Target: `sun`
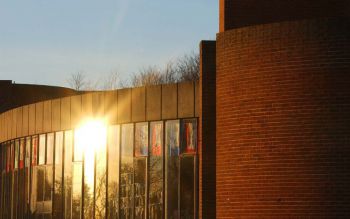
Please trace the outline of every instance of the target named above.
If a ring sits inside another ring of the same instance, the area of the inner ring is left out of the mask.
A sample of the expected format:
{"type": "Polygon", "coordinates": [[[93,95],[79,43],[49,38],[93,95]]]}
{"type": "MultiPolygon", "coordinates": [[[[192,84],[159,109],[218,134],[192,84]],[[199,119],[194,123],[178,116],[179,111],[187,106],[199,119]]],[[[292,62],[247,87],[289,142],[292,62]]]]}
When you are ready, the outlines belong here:
{"type": "Polygon", "coordinates": [[[107,127],[105,123],[102,119],[90,119],[85,121],[80,127],[75,130],[74,157],[74,161],[84,161],[84,175],[85,183],[88,184],[93,185],[94,181],[94,177],[95,157],[96,153],[102,152],[102,151],[106,150],[107,132],[107,127]]]}

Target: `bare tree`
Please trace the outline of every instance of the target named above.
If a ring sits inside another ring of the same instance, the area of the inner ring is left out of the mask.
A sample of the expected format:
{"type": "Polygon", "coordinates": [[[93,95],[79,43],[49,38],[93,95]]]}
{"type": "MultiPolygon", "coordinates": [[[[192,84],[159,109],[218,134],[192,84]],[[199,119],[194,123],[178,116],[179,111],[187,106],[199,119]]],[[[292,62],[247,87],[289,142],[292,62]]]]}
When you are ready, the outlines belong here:
{"type": "Polygon", "coordinates": [[[174,62],[170,60],[163,69],[156,66],[150,66],[142,69],[137,73],[133,74],[130,78],[130,82],[121,79],[119,72],[116,71],[111,73],[101,81],[101,79],[96,81],[87,80],[84,74],[80,71],[74,74],[71,74],[70,78],[67,80],[69,84],[73,89],[80,90],[112,90],[127,87],[129,86],[134,87],[154,85],[180,82],[185,81],[192,81],[199,80],[200,70],[200,65],[199,54],[193,52],[183,56],[179,58],[174,62]]]}
{"type": "Polygon", "coordinates": [[[82,71],[81,71],[74,73],[69,76],[71,77],[67,79],[67,81],[71,88],[72,88],[79,91],[83,89],[87,82],[86,81],[86,77],[82,71]]]}
{"type": "Polygon", "coordinates": [[[124,87],[126,83],[123,81],[121,79],[119,72],[115,71],[116,72],[111,72],[108,76],[104,78],[104,80],[103,84],[101,88],[103,90],[113,90],[117,89],[122,88],[124,87]]]}
{"type": "Polygon", "coordinates": [[[185,55],[177,60],[176,65],[176,69],[179,79],[179,81],[192,81],[199,80],[200,72],[200,63],[199,54],[192,52],[191,54],[185,55]]]}
{"type": "Polygon", "coordinates": [[[140,86],[155,85],[165,83],[173,83],[185,81],[192,81],[199,80],[200,70],[200,65],[199,54],[195,53],[190,53],[192,54],[187,54],[179,58],[175,62],[169,61],[163,70],[155,66],[151,66],[147,68],[142,69],[138,74],[134,74],[131,80],[131,86],[135,87],[140,86]]]}
{"type": "Polygon", "coordinates": [[[138,74],[134,74],[131,80],[131,84],[133,87],[146,86],[151,85],[155,85],[163,83],[163,76],[161,72],[158,67],[154,66],[149,66],[151,67],[141,69],[139,73],[138,74]]]}
{"type": "Polygon", "coordinates": [[[163,80],[162,82],[167,84],[170,83],[176,83],[178,81],[178,77],[176,69],[174,63],[171,61],[169,61],[166,66],[163,70],[162,72],[163,80]]]}
{"type": "Polygon", "coordinates": [[[84,85],[82,89],[88,91],[94,91],[99,90],[100,84],[100,80],[93,81],[91,80],[87,80],[84,85]]]}

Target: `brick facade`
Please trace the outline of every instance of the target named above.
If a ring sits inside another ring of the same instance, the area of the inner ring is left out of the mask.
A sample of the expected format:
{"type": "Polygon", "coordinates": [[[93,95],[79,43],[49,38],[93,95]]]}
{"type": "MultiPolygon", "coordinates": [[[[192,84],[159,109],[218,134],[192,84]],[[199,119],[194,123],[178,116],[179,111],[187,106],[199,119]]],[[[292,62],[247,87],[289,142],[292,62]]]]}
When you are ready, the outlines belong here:
{"type": "Polygon", "coordinates": [[[350,1],[346,0],[220,0],[220,32],[236,28],[254,25],[285,21],[319,18],[347,16],[350,14],[350,1]]]}
{"type": "Polygon", "coordinates": [[[350,147],[349,143],[350,129],[350,23],[348,19],[318,19],[253,26],[227,31],[217,35],[217,70],[216,83],[217,87],[216,122],[217,126],[216,139],[216,218],[346,218],[350,216],[350,147]]]}

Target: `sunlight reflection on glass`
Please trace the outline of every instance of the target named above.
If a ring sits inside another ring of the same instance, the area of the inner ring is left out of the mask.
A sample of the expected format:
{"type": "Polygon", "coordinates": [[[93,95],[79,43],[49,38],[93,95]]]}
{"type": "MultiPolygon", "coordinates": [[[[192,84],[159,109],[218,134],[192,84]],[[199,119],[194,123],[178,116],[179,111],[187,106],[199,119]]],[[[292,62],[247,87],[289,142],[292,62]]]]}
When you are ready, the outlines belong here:
{"type": "MultiPolygon", "coordinates": [[[[100,210],[99,205],[96,206],[94,202],[95,178],[95,162],[96,158],[101,159],[100,156],[106,156],[106,152],[107,130],[105,123],[101,120],[90,120],[80,127],[75,131],[74,159],[74,161],[84,160],[84,216],[88,218],[93,217],[93,209],[100,210]]],[[[98,170],[98,175],[100,178],[101,172],[106,172],[100,170],[105,169],[105,163],[103,168],[101,166],[101,162],[97,162],[98,170]]],[[[98,194],[96,198],[97,200],[97,204],[101,203],[98,201],[101,194],[98,194]]],[[[99,191],[101,189],[97,188],[95,189],[99,191]]],[[[104,157],[104,163],[106,160],[104,157]]]]}
{"type": "Polygon", "coordinates": [[[74,156],[77,160],[76,161],[80,160],[81,156],[84,154],[85,173],[84,171],[85,176],[90,176],[85,178],[86,179],[85,183],[92,184],[93,186],[94,180],[94,170],[95,156],[95,152],[98,153],[105,150],[107,137],[107,131],[106,126],[102,120],[90,120],[83,125],[75,131],[75,135],[74,156]]]}

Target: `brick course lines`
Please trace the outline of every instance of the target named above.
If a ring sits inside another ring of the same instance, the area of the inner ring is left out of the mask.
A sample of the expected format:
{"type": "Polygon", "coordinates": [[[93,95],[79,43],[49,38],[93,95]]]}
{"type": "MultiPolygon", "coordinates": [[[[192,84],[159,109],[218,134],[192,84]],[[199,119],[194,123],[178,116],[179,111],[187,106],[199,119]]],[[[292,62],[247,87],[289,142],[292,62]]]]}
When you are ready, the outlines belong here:
{"type": "Polygon", "coordinates": [[[350,133],[350,21],[346,19],[319,19],[254,26],[219,33],[217,38],[216,119],[217,128],[216,143],[216,218],[348,218],[350,214],[350,147],[349,143],[350,133]]]}

